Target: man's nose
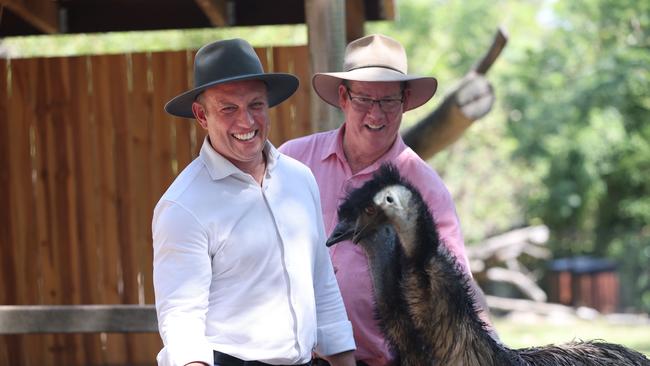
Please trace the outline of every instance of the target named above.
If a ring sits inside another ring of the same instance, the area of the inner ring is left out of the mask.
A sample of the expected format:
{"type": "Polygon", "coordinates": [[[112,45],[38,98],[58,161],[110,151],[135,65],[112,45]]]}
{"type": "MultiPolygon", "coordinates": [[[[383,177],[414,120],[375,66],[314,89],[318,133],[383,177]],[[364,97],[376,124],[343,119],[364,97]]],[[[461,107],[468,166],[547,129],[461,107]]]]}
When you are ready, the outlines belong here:
{"type": "Polygon", "coordinates": [[[245,124],[248,126],[251,126],[255,124],[255,120],[254,117],[253,112],[247,109],[242,108],[241,111],[239,118],[240,123],[245,124]]]}
{"type": "Polygon", "coordinates": [[[368,113],[372,116],[379,117],[383,117],[384,115],[384,113],[382,109],[381,108],[380,103],[378,100],[374,100],[368,111],[368,113]]]}

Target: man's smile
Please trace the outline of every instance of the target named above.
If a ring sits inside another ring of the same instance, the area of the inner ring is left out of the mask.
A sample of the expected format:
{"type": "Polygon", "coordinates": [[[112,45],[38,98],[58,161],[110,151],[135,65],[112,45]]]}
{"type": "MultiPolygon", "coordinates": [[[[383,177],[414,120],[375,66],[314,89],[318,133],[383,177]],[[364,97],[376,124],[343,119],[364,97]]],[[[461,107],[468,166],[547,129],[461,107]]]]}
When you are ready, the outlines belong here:
{"type": "Polygon", "coordinates": [[[383,125],[365,124],[365,128],[366,127],[371,130],[379,130],[385,127],[385,125],[383,125]]]}
{"type": "Polygon", "coordinates": [[[258,131],[259,130],[256,130],[246,133],[237,134],[237,133],[232,134],[232,136],[241,141],[246,141],[250,140],[256,136],[258,131]]]}

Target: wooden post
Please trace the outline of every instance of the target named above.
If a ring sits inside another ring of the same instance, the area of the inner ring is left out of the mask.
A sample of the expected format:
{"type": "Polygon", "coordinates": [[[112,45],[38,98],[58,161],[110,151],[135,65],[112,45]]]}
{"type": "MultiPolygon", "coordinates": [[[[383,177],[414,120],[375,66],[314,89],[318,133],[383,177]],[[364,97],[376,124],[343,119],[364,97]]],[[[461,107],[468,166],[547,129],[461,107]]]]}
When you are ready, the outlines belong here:
{"type": "MultiPolygon", "coordinates": [[[[311,75],[318,72],[332,72],[341,71],[345,46],[346,35],[345,10],[345,0],[305,0],[305,17],[308,28],[308,39],[311,69],[311,75]]],[[[311,124],[313,133],[336,128],[342,123],[342,115],[339,109],[333,107],[321,100],[310,86],[311,94],[310,102],[311,110],[311,124]]],[[[301,80],[301,82],[311,84],[311,80],[301,80]]]]}
{"type": "Polygon", "coordinates": [[[359,38],[363,37],[365,34],[364,23],[365,25],[365,5],[363,0],[346,0],[346,39],[348,43],[359,38]]]}

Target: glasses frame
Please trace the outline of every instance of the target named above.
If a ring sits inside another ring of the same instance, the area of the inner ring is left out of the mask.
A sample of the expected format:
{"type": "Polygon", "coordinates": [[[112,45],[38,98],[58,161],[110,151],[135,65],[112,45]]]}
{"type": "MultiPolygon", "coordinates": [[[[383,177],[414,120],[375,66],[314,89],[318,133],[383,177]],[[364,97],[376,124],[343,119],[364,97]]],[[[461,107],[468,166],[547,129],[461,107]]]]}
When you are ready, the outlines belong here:
{"type": "Polygon", "coordinates": [[[353,106],[358,110],[364,112],[371,110],[375,103],[377,104],[382,112],[387,113],[393,113],[397,112],[404,102],[404,93],[402,89],[401,94],[401,98],[390,98],[376,99],[367,97],[359,96],[352,96],[350,88],[346,86],[346,92],[353,106]],[[400,103],[393,108],[386,109],[385,102],[395,102],[398,101],[400,103]]]}

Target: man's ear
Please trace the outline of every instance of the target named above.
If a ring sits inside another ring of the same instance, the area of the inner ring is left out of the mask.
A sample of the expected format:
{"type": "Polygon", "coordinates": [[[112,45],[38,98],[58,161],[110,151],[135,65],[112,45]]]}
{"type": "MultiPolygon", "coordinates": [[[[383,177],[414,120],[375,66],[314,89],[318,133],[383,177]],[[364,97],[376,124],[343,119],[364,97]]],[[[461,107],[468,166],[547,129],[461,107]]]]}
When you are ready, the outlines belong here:
{"type": "Polygon", "coordinates": [[[347,92],[347,88],[344,84],[340,84],[338,87],[338,96],[339,106],[342,108],[347,102],[347,95],[346,90],[347,92]]]}
{"type": "Polygon", "coordinates": [[[408,104],[410,99],[411,93],[411,89],[407,87],[403,90],[403,101],[402,108],[404,109],[408,108],[408,104]]]}
{"type": "Polygon", "coordinates": [[[204,109],[203,105],[196,101],[192,103],[192,110],[196,120],[200,124],[203,129],[207,130],[208,126],[205,109],[204,109]]]}

